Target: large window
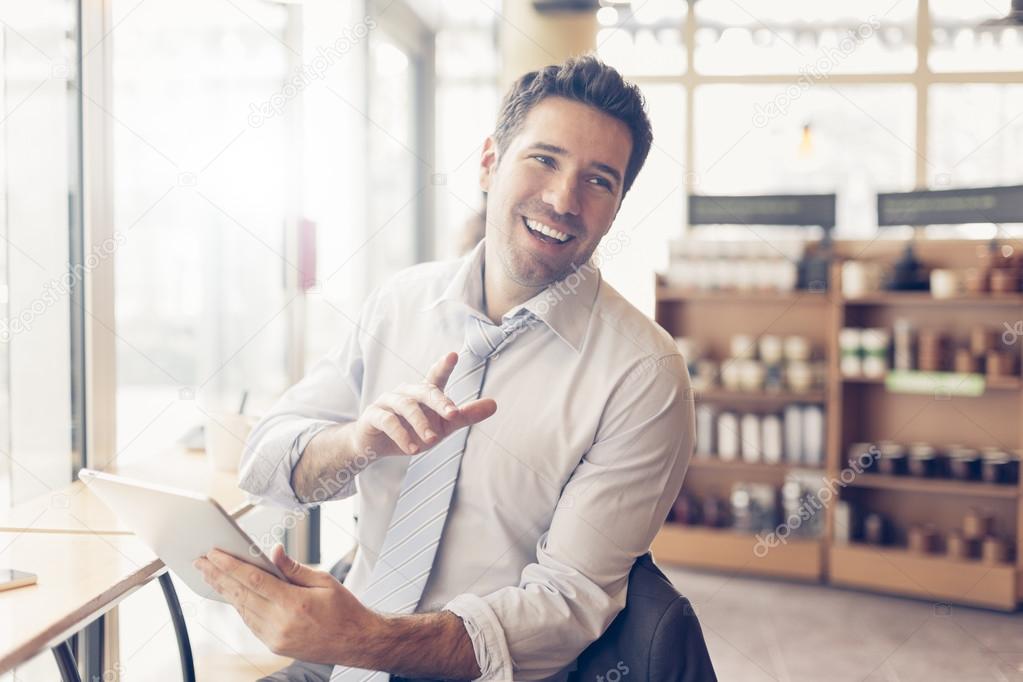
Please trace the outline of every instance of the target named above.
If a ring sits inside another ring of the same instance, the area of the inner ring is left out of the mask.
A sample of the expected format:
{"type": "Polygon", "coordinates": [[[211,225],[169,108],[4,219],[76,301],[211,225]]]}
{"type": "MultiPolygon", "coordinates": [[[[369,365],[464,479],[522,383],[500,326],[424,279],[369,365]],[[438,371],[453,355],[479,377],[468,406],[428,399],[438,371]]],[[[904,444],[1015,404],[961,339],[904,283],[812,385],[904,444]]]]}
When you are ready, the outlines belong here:
{"type": "Polygon", "coordinates": [[[227,3],[114,0],[112,37],[114,226],[125,241],[116,255],[118,457],[142,456],[167,447],[207,410],[238,408],[244,391],[269,401],[285,387],[289,291],[285,284],[297,267],[295,257],[287,251],[286,236],[295,225],[291,178],[298,173],[287,147],[295,121],[284,82],[301,49],[287,42],[288,10],[284,5],[253,0],[227,3]]]}
{"type": "Polygon", "coordinates": [[[72,399],[73,347],[72,301],[80,291],[82,270],[72,266],[80,260],[71,239],[80,233],[78,165],[75,3],[67,0],[42,0],[29,3],[3,3],[0,9],[0,293],[0,507],[41,495],[70,481],[73,447],[81,433],[72,399]]]}
{"type": "Polygon", "coordinates": [[[497,31],[498,15],[489,4],[473,0],[443,2],[436,44],[437,85],[436,94],[436,171],[431,178],[436,194],[436,254],[438,258],[452,258],[471,248],[482,235],[484,199],[479,186],[479,162],[484,139],[492,133],[501,95],[497,85],[499,65],[497,31]]]}
{"type": "MultiPolygon", "coordinates": [[[[599,54],[621,68],[649,94],[670,84],[686,94],[676,112],[655,126],[655,146],[673,140],[667,152],[681,161],[686,193],[757,193],[835,191],[839,196],[837,236],[862,237],[877,231],[874,198],[877,192],[1023,182],[1023,167],[1016,159],[1023,137],[1023,29],[1000,20],[1010,13],[1010,0],[970,3],[957,0],[835,2],[792,0],[770,3],[742,3],[731,0],[703,0],[687,3],[653,0],[608,4],[597,16],[603,26],[596,35],[599,54]]],[[[654,194],[669,194],[676,177],[643,171],[635,189],[655,184],[654,194]]],[[[674,214],[676,234],[682,229],[682,213],[674,214]]]]}

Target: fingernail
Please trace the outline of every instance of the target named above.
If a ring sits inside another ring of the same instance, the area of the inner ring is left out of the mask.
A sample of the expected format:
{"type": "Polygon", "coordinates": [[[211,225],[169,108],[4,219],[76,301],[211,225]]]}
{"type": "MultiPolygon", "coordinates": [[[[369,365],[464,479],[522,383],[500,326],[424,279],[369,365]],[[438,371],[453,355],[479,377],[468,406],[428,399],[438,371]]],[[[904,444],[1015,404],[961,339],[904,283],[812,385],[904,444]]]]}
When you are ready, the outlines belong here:
{"type": "Polygon", "coordinates": [[[427,440],[431,440],[436,439],[437,435],[433,430],[427,429],[425,432],[425,436],[427,440]]]}
{"type": "Polygon", "coordinates": [[[449,417],[451,417],[457,414],[457,408],[454,406],[450,406],[446,408],[445,414],[449,417]]]}
{"type": "Polygon", "coordinates": [[[409,444],[408,448],[409,454],[413,454],[418,451],[418,446],[414,444],[409,444]]]}

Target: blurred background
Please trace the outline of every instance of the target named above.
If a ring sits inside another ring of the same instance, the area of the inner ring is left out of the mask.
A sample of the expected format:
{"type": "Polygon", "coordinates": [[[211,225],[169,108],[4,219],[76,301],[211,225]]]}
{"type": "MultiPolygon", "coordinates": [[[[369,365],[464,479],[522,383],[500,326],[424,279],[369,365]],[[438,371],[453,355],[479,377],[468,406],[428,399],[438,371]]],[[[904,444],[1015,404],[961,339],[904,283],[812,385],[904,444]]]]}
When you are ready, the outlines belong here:
{"type": "MultiPolygon", "coordinates": [[[[491,132],[502,93],[522,72],[593,51],[641,87],[654,123],[654,146],[614,225],[630,246],[603,263],[604,277],[643,311],[656,315],[655,274],[668,269],[671,243],[691,233],[687,196],[835,193],[835,239],[904,239],[912,229],[878,229],[876,193],[1023,184],[1023,27],[1008,0],[781,0],[764,4],[723,0],[278,0],[0,0],[0,449],[0,508],[21,503],[70,482],[81,466],[151,457],[175,443],[194,443],[209,412],[239,409],[258,414],[352,327],[365,294],[397,270],[421,261],[455,257],[469,248],[483,202],[476,174],[483,140],[491,132]]],[[[174,648],[142,607],[124,607],[122,652],[161,651],[130,657],[125,678],[148,679],[174,648]]],[[[1019,234],[1018,225],[968,224],[929,228],[918,236],[982,240],[1019,234]]],[[[325,513],[322,553],[332,559],[347,549],[351,513],[344,505],[325,513]]],[[[210,629],[194,635],[200,646],[220,647],[210,629]]],[[[241,632],[227,637],[236,649],[251,645],[241,632]]]]}

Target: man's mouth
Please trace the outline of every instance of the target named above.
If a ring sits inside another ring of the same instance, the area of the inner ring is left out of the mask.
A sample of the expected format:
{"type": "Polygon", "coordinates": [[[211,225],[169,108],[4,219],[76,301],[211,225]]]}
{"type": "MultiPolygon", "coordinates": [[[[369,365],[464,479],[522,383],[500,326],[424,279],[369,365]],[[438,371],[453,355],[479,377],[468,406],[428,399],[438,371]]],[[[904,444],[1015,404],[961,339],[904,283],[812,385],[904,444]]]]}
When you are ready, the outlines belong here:
{"type": "Polygon", "coordinates": [[[523,223],[530,235],[539,241],[547,244],[560,245],[567,243],[576,237],[560,231],[549,226],[539,221],[528,218],[523,216],[523,223]]]}

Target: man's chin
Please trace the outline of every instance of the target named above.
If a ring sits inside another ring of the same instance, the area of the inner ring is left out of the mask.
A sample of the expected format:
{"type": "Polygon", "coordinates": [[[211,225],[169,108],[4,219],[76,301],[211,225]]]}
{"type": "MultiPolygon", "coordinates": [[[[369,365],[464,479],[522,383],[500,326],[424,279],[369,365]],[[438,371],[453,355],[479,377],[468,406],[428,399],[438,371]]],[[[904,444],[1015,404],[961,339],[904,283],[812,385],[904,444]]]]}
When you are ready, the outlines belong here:
{"type": "Polygon", "coordinates": [[[557,279],[557,271],[548,264],[526,249],[512,247],[511,251],[503,254],[504,268],[506,275],[519,286],[537,288],[546,286],[557,279]]]}

